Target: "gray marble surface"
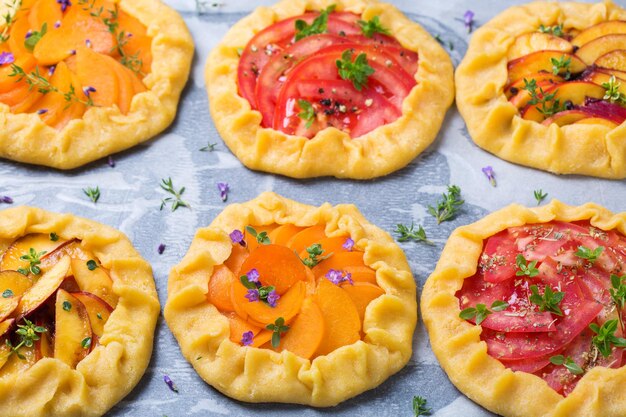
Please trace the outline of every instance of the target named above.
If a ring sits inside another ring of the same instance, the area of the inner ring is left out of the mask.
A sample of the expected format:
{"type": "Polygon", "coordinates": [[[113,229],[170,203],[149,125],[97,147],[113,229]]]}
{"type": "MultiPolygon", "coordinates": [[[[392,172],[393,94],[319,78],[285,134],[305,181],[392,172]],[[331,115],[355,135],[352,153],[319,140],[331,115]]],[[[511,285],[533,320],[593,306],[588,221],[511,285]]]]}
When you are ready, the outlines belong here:
{"type": "MultiPolygon", "coordinates": [[[[574,205],[593,201],[616,211],[626,210],[626,182],[572,176],[562,177],[514,165],[498,159],[475,146],[469,138],[463,121],[454,107],[449,112],[436,142],[405,169],[379,180],[361,182],[324,179],[301,181],[246,170],[224,145],[216,131],[209,115],[203,77],[204,62],[209,52],[232,24],[259,5],[272,3],[226,0],[221,6],[208,4],[204,13],[197,14],[195,0],[167,0],[182,14],[193,34],[197,47],[191,78],[183,96],[177,121],[163,134],[145,144],[114,156],[117,165],[112,169],[102,160],[69,173],[0,161],[0,195],[12,196],[17,204],[31,205],[58,212],[71,212],[115,227],[127,234],[141,254],[152,264],[161,302],[165,302],[168,270],[179,261],[187,249],[197,228],[207,225],[224,207],[216,186],[216,182],[229,182],[231,189],[228,202],[243,202],[268,189],[315,206],[323,202],[356,204],[369,220],[388,231],[392,231],[397,223],[423,224],[436,247],[410,243],[401,244],[409,259],[419,290],[434,267],[447,238],[455,227],[475,221],[489,212],[513,203],[534,205],[533,190],[540,188],[553,197],[574,205]],[[461,186],[466,203],[457,219],[438,226],[427,213],[427,206],[435,202],[448,183],[461,186]],[[159,187],[160,179],[171,177],[177,187],[186,186],[185,198],[192,207],[174,212],[158,210],[164,194],[159,187]],[[103,195],[97,204],[90,203],[81,189],[98,185],[103,195]],[[481,171],[486,164],[494,167],[498,184],[496,188],[491,187],[481,171]],[[219,143],[212,153],[198,151],[209,142],[219,143]],[[167,247],[161,256],[156,249],[161,242],[167,247]]],[[[171,333],[161,317],[157,326],[154,353],[149,369],[137,387],[109,413],[108,417],[197,416],[290,416],[357,415],[410,416],[412,395],[425,396],[436,417],[483,417],[492,415],[460,394],[449,381],[433,354],[423,324],[419,323],[415,333],[413,358],[403,370],[376,389],[365,393],[334,408],[321,410],[293,405],[251,405],[229,399],[205,384],[183,358],[171,333]],[[169,390],[161,378],[166,374],[172,378],[181,391],[177,394],[169,390]]],[[[516,1],[490,0],[473,1],[465,0],[432,1],[394,0],[395,4],[434,35],[441,35],[456,65],[464,54],[469,38],[460,19],[468,7],[475,11],[477,24],[483,23],[516,1]]]]}

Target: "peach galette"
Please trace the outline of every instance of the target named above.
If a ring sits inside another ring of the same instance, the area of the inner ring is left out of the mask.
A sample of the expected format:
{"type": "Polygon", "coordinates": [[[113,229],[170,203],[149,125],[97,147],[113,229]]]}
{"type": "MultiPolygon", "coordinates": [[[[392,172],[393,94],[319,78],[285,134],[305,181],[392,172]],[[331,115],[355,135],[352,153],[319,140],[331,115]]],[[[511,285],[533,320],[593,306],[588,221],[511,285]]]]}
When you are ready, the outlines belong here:
{"type": "Polygon", "coordinates": [[[111,0],[15,0],[4,6],[0,28],[0,113],[4,122],[0,139],[0,156],[15,160],[66,169],[73,168],[146,140],[165,128],[174,118],[179,96],[188,76],[193,49],[191,38],[180,16],[157,0],[121,1],[111,0]]]}
{"type": "Polygon", "coordinates": [[[442,47],[423,29],[391,5],[364,0],[323,2],[284,0],[269,8],[260,8],[236,24],[212,52],[206,64],[206,78],[212,116],[220,134],[239,159],[250,168],[301,178],[329,175],[361,179],[384,175],[404,167],[434,140],[453,97],[452,64],[442,47]]]}
{"type": "Polygon", "coordinates": [[[150,267],[137,253],[129,242],[120,232],[97,223],[67,215],[59,215],[32,208],[21,207],[0,212],[0,415],[20,416],[69,415],[101,416],[132,389],[144,373],[151,355],[154,329],[159,311],[159,305],[150,267]]]}
{"type": "Polygon", "coordinates": [[[387,233],[368,223],[353,205],[310,207],[271,193],[265,193],[250,202],[230,205],[207,228],[199,230],[186,256],[172,271],[169,280],[165,317],[180,345],[184,355],[204,380],[225,394],[241,401],[298,403],[316,406],[330,406],[377,386],[404,366],[410,358],[413,332],[416,324],[415,284],[403,253],[387,233]]]}
{"type": "Polygon", "coordinates": [[[622,125],[626,117],[626,11],[609,2],[597,4],[536,2],[506,10],[475,32],[467,53],[456,74],[457,104],[467,124],[470,135],[479,146],[509,161],[561,174],[580,174],[611,178],[626,178],[626,134],[622,125]]]}
{"type": "Polygon", "coordinates": [[[473,224],[459,228],[450,237],[436,269],[427,281],[422,297],[422,312],[434,352],[453,383],[472,400],[502,416],[617,416],[626,414],[626,400],[623,395],[626,371],[626,212],[615,215],[593,204],[573,208],[555,201],[545,207],[533,209],[511,206],[494,213],[473,224]]]}

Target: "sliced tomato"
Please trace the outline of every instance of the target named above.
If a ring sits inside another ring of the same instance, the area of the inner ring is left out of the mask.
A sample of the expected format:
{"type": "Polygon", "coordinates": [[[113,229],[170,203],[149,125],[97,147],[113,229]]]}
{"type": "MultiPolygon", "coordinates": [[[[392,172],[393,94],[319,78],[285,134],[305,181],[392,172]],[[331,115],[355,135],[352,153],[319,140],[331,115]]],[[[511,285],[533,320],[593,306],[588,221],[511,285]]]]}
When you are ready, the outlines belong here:
{"type": "Polygon", "coordinates": [[[550,358],[554,354],[549,354],[542,357],[536,358],[513,360],[500,360],[506,367],[514,371],[530,373],[535,373],[543,369],[550,364],[550,358]]]}
{"type": "Polygon", "coordinates": [[[479,267],[484,271],[484,278],[486,282],[497,283],[514,277],[517,270],[516,262],[517,248],[515,241],[508,231],[505,230],[487,239],[479,267]]]}
{"type": "MultiPolygon", "coordinates": [[[[551,388],[559,393],[565,395],[569,394],[575,387],[582,376],[573,374],[563,365],[551,365],[546,370],[543,377],[551,388]]],[[[584,330],[573,340],[561,354],[566,358],[570,358],[578,365],[583,368],[587,365],[591,348],[592,333],[588,330],[584,330]]]]}

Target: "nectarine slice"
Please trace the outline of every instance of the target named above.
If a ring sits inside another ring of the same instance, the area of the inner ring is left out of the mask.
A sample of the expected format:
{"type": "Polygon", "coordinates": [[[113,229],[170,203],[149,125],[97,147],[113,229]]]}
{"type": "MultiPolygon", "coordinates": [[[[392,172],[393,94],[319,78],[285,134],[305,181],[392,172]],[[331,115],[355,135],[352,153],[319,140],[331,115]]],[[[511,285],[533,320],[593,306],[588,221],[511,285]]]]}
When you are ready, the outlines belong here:
{"type": "Polygon", "coordinates": [[[19,304],[20,296],[10,296],[8,297],[0,296],[0,321],[4,321],[6,319],[15,311],[19,304]]]}
{"type": "Polygon", "coordinates": [[[226,312],[234,311],[230,293],[233,282],[238,279],[229,268],[223,265],[219,265],[213,268],[213,273],[209,279],[207,297],[208,301],[221,311],[226,312]]]}
{"type": "Polygon", "coordinates": [[[572,124],[583,119],[591,117],[589,114],[581,110],[569,110],[560,112],[549,118],[543,121],[542,124],[546,125],[555,124],[562,126],[572,124]]]}
{"type": "MultiPolygon", "coordinates": [[[[602,99],[605,94],[605,89],[593,83],[584,81],[573,81],[564,83],[558,86],[553,87],[545,91],[546,95],[554,93],[554,100],[558,100],[562,106],[565,102],[570,102],[574,105],[580,105],[584,104],[587,97],[598,99],[602,99]]],[[[527,105],[521,114],[524,119],[541,122],[545,119],[545,115],[540,112],[536,105],[527,105]]]]}
{"type": "Polygon", "coordinates": [[[306,280],[306,274],[305,267],[298,256],[287,247],[271,244],[269,245],[261,245],[255,250],[251,252],[249,256],[244,262],[241,269],[241,275],[246,274],[252,269],[256,269],[260,276],[260,282],[265,286],[273,286],[278,294],[282,295],[297,282],[306,280]]]}
{"type": "Polygon", "coordinates": [[[107,272],[101,266],[97,266],[94,270],[90,270],[87,262],[95,259],[95,257],[86,262],[80,259],[71,259],[71,268],[74,277],[81,291],[91,293],[102,299],[110,306],[115,307],[118,301],[118,297],[113,291],[113,283],[107,272]]]}
{"type": "Polygon", "coordinates": [[[601,56],[595,61],[595,65],[603,69],[609,69],[611,73],[617,77],[624,78],[624,75],[612,72],[614,71],[626,72],[626,49],[620,49],[618,50],[614,50],[605,54],[601,56]]]}
{"type": "Polygon", "coordinates": [[[621,50],[626,49],[626,34],[613,34],[607,35],[595,39],[583,45],[576,51],[576,55],[587,65],[591,65],[599,58],[607,53],[616,50],[621,50]]]}
{"type": "MultiPolygon", "coordinates": [[[[515,106],[519,109],[524,108],[532,98],[531,94],[528,90],[520,89],[517,94],[510,98],[509,102],[515,106]]],[[[537,88],[537,92],[539,93],[539,89],[548,90],[552,87],[558,85],[548,80],[543,80],[536,83],[537,88]]]]}
{"type": "Polygon", "coordinates": [[[325,355],[333,351],[338,348],[357,342],[360,338],[361,322],[357,308],[347,292],[332,283],[326,279],[321,279],[319,282],[315,300],[321,311],[324,319],[325,336],[322,340],[315,355],[325,355]]]}
{"type": "Polygon", "coordinates": [[[581,125],[591,125],[596,124],[605,126],[612,129],[618,127],[618,123],[616,123],[610,120],[598,117],[587,117],[589,118],[582,119],[578,121],[574,122],[574,124],[581,125]]]}
{"type": "Polygon", "coordinates": [[[76,292],[71,294],[83,304],[87,312],[93,333],[100,339],[104,333],[104,326],[109,318],[114,308],[94,294],[86,292],[76,292]]]}
{"type": "Polygon", "coordinates": [[[8,249],[4,253],[0,261],[0,270],[16,271],[21,268],[24,268],[28,266],[28,262],[20,259],[21,256],[28,254],[32,247],[37,253],[45,252],[41,259],[43,264],[43,258],[48,254],[52,252],[64,243],[64,241],[60,239],[57,241],[50,240],[49,236],[44,234],[29,234],[14,241],[8,249]]]}
{"type": "Polygon", "coordinates": [[[278,351],[287,350],[300,357],[308,359],[312,358],[322,342],[325,336],[324,317],[321,310],[318,305],[314,302],[312,297],[307,297],[303,302],[301,310],[292,323],[291,322],[290,328],[281,338],[278,351]]]}
{"type": "MultiPolygon", "coordinates": [[[[585,81],[589,81],[600,86],[605,83],[609,83],[612,75],[598,70],[595,70],[585,76],[585,81]]],[[[616,81],[618,90],[623,94],[626,94],[626,80],[624,80],[614,76],[616,81]]]]}
{"type": "Polygon", "coordinates": [[[508,62],[534,52],[550,50],[551,51],[558,51],[570,54],[573,49],[573,45],[565,39],[547,33],[535,32],[532,32],[519,35],[509,49],[507,56],[508,62]]]}
{"type": "Polygon", "coordinates": [[[60,360],[72,368],[74,368],[80,361],[86,357],[90,350],[93,336],[88,314],[84,306],[78,299],[60,288],[57,293],[55,307],[55,327],[54,350],[54,357],[60,360]]]}
{"type": "MultiPolygon", "coordinates": [[[[505,94],[508,99],[516,95],[523,90],[526,85],[525,80],[529,81],[534,80],[538,83],[546,82],[550,84],[555,85],[559,84],[565,81],[563,77],[555,75],[551,72],[539,72],[534,74],[530,74],[526,77],[522,79],[516,80],[510,84],[505,90],[505,94]]],[[[541,85],[547,85],[546,83],[541,85]]]]}
{"type": "Polygon", "coordinates": [[[82,248],[79,240],[75,239],[64,242],[55,249],[45,254],[41,259],[42,262],[40,266],[44,270],[48,269],[56,264],[62,257],[68,256],[73,259],[80,259],[86,261],[91,259],[95,259],[95,255],[92,253],[82,248]]]}
{"type": "Polygon", "coordinates": [[[47,300],[58,290],[70,269],[70,261],[69,257],[64,257],[53,267],[47,272],[43,273],[41,277],[22,295],[18,306],[15,311],[15,316],[19,318],[24,316],[35,310],[47,300]]]}
{"type": "Polygon", "coordinates": [[[10,318],[0,322],[0,337],[7,335],[7,334],[12,328],[15,323],[15,319],[11,318],[10,318]]]}
{"type": "Polygon", "coordinates": [[[580,47],[596,39],[606,35],[619,34],[626,34],[626,22],[617,20],[615,21],[605,21],[594,25],[584,30],[572,39],[571,42],[574,46],[580,47]]]}
{"type": "MultiPolygon", "coordinates": [[[[0,370],[0,377],[7,375],[16,375],[24,372],[25,371],[37,362],[37,353],[34,345],[31,347],[22,346],[18,351],[23,360],[16,354],[9,354],[8,358],[0,370]]],[[[5,352],[3,349],[2,353],[4,356],[5,352]]]]}
{"type": "Polygon", "coordinates": [[[538,51],[514,60],[508,63],[509,80],[518,80],[535,73],[543,71],[552,73],[554,66],[552,60],[564,61],[570,60],[570,65],[566,68],[560,68],[558,74],[564,74],[568,69],[573,74],[581,73],[586,69],[587,65],[580,59],[576,56],[558,51],[538,51]]]}

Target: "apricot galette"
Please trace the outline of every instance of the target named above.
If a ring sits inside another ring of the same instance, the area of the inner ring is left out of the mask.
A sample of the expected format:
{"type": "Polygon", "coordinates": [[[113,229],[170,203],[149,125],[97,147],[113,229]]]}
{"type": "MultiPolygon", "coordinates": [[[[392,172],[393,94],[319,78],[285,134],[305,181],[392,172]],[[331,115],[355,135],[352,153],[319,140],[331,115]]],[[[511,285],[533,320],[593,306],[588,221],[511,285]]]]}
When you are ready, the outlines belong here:
{"type": "Polygon", "coordinates": [[[435,270],[426,283],[422,297],[422,312],[434,352],[453,383],[468,397],[496,413],[507,417],[572,416],[602,417],[626,415],[626,400],[623,389],[626,381],[626,213],[614,214],[594,204],[572,207],[554,201],[547,206],[533,209],[511,206],[496,212],[473,224],[459,228],[451,235],[435,270]]]}
{"type": "Polygon", "coordinates": [[[473,36],[466,56],[456,72],[457,104],[473,140],[481,147],[508,161],[561,174],[580,174],[608,178],[626,178],[626,87],[626,11],[610,2],[595,4],[556,2],[536,2],[506,10],[479,29],[473,36]]]}
{"type": "Polygon", "coordinates": [[[68,215],[59,215],[32,208],[20,207],[0,212],[0,416],[101,416],[127,394],[136,385],[146,369],[151,355],[154,329],[159,311],[159,304],[150,267],[137,253],[128,240],[118,231],[91,221],[68,215]]]}
{"type": "Polygon", "coordinates": [[[411,356],[413,332],[416,324],[415,284],[403,252],[387,233],[368,223],[353,205],[310,207],[271,193],[264,193],[255,200],[227,207],[208,227],[198,232],[185,258],[171,271],[165,317],[185,356],[204,380],[225,394],[241,401],[301,403],[320,407],[334,405],[378,385],[405,365],[411,356]]]}
{"type": "Polygon", "coordinates": [[[3,5],[0,35],[0,156],[18,161],[67,169],[76,167],[132,146],[153,136],[169,125],[175,116],[179,96],[188,76],[193,50],[192,40],[181,17],[174,11],[157,0],[14,0],[3,5]]]}
{"type": "Polygon", "coordinates": [[[244,164],[250,168],[300,178],[330,175],[340,177],[363,179],[385,175],[406,166],[435,139],[447,110],[453,100],[453,68],[449,57],[440,45],[419,25],[411,21],[392,5],[365,0],[309,1],[296,2],[284,0],[269,8],[262,7],[236,24],[209,56],[206,66],[206,77],[211,113],[218,130],[229,147],[244,164]]]}

